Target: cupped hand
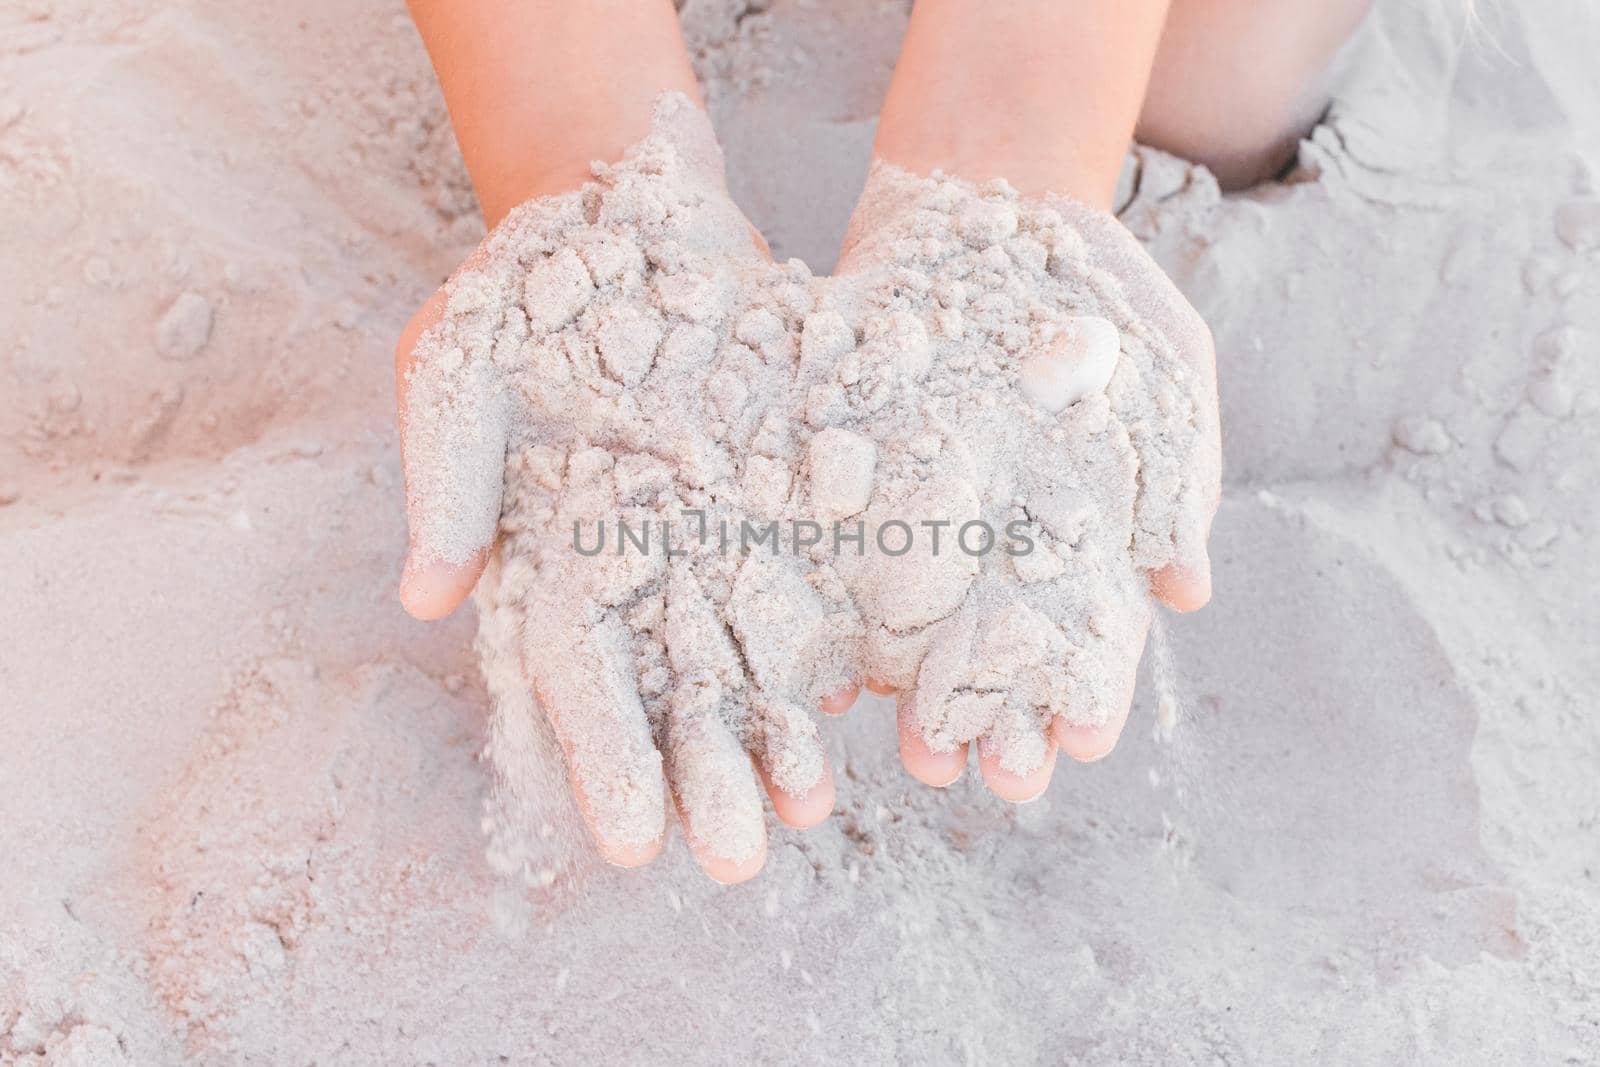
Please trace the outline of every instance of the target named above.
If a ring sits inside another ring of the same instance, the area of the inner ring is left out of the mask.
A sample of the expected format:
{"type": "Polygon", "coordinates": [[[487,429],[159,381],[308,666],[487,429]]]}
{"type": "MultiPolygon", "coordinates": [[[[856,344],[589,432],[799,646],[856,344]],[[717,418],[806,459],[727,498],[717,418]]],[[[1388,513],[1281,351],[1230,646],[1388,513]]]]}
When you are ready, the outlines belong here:
{"type": "Polygon", "coordinates": [[[878,694],[897,693],[900,750],[909,773],[929,785],[945,786],[959,778],[976,743],[984,783],[1007,801],[1029,801],[1046,789],[1060,752],[1084,762],[1108,755],[1125,725],[1151,616],[1150,594],[1180,612],[1203,607],[1211,593],[1205,542],[1220,489],[1220,448],[1212,339],[1200,317],[1115,217],[1064,197],[1022,198],[1005,184],[922,178],[881,162],[875,168],[847,238],[840,276],[854,279],[851,303],[876,308],[888,351],[922,351],[917,383],[888,380],[859,410],[864,432],[906,459],[881,468],[869,521],[944,522],[952,530],[981,519],[997,529],[1019,520],[1035,550],[1024,556],[924,559],[913,568],[867,567],[854,585],[866,634],[866,685],[878,694]],[[930,426],[940,441],[914,454],[930,426]]]}
{"type": "Polygon", "coordinates": [[[764,426],[768,396],[786,396],[788,368],[764,362],[763,346],[782,346],[809,301],[803,271],[772,264],[766,246],[726,195],[720,156],[704,115],[680,95],[659,104],[654,134],[579,190],[530,202],[513,211],[409,324],[396,351],[410,540],[400,595],[408,611],[425,620],[447,615],[477,586],[480,659],[501,715],[533,715],[527,693],[534,692],[564,751],[577,804],[602,856],[621,866],[644,864],[661,852],[670,802],[704,871],[721,882],[742,881],[760,869],[767,851],[761,792],[789,826],[810,826],[827,816],[835,800],[832,772],[811,711],[846,682],[854,614],[838,589],[814,584],[804,560],[721,553],[715,543],[689,544],[697,524],[738,523],[776,492],[781,461],[744,462],[751,448],[779,454],[787,447],[781,425],[764,426]],[[672,524],[681,556],[664,553],[663,523],[672,524]]]}

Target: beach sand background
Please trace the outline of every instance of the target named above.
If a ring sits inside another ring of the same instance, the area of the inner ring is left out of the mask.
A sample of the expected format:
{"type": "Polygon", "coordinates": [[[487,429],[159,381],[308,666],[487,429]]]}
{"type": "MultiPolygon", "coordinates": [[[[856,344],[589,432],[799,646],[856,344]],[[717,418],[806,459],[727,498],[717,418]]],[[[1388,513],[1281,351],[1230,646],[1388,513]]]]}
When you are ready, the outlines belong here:
{"type": "MultiPolygon", "coordinates": [[[[709,883],[678,838],[647,871],[610,870],[557,832],[558,877],[534,891],[498,882],[483,854],[485,700],[470,651],[471,610],[431,627],[405,618],[393,594],[405,538],[393,417],[392,338],[482,232],[426,57],[400,4],[296,0],[274,5],[18,0],[0,18],[0,1061],[75,1064],[702,1062],[1596,1062],[1600,1047],[1600,244],[1600,10],[1582,0],[1480,5],[1475,26],[1455,4],[1392,0],[1363,31],[1330,111],[1285,182],[1222,197],[1206,172],[1145,150],[1131,159],[1121,211],[1215,328],[1228,462],[1211,608],[1167,625],[1177,721],[1160,724],[1147,683],[1121,746],[1102,764],[1061,766],[1044,800],[1011,808],[968,780],[943,793],[914,785],[898,766],[890,706],[870,697],[826,730],[840,780],[837,816],[809,833],[775,829],[767,871],[740,888],[709,883]]],[[[875,117],[909,5],[900,0],[685,0],[685,27],[729,156],[733,193],[782,255],[827,269],[863,176],[875,117]]]]}

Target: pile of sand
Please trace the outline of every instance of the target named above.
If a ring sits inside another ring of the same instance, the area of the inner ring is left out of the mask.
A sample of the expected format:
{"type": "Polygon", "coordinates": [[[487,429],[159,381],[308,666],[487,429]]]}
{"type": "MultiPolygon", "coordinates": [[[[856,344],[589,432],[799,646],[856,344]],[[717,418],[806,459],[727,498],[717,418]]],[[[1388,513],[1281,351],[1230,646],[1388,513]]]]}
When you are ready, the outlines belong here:
{"type": "MultiPolygon", "coordinates": [[[[568,859],[536,892],[500,885],[482,848],[487,698],[476,679],[470,616],[429,628],[403,618],[393,595],[404,540],[388,349],[401,323],[482,235],[436,92],[405,14],[342,1],[265,8],[57,1],[0,13],[0,318],[10,326],[0,357],[0,850],[0,1058],[62,1062],[524,1062],[568,1058],[826,1060],[1592,1060],[1600,1047],[1594,716],[1600,397],[1598,18],[1581,2],[1488,7],[1475,37],[1440,7],[1395,3],[1367,30],[1362,62],[1287,183],[1223,199],[1205,173],[1145,151],[1131,165],[1121,211],[1216,331],[1228,460],[1211,609],[1171,623],[1168,653],[1181,697],[1165,741],[1143,700],[1119,749],[1100,765],[1062,767],[1044,801],[1013,809],[970,782],[941,793],[913,785],[897,764],[892,711],[870,699],[822,733],[837,771],[839,814],[808,833],[775,830],[761,879],[731,890],[703,879],[680,842],[644,873],[598,867],[564,823],[549,825],[546,853],[568,859]]],[[[741,206],[784,256],[826,272],[857,192],[905,4],[687,1],[684,16],[741,206]]]]}

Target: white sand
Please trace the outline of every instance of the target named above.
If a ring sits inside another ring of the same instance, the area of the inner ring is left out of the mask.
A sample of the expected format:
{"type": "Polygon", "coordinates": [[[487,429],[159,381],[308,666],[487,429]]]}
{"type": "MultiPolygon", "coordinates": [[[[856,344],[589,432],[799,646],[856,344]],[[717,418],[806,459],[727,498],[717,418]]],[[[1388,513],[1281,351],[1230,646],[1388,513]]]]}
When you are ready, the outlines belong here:
{"type": "MultiPolygon", "coordinates": [[[[68,1063],[428,1063],[689,1060],[1588,1062],[1600,1057],[1600,845],[1597,503],[1600,446],[1599,19],[1584,2],[1484,8],[1488,34],[1473,42],[1421,3],[1386,8],[1294,182],[1223,199],[1202,172],[1141,152],[1124,214],[1216,330],[1228,460],[1211,609],[1168,625],[1177,698],[1170,740],[1159,743],[1152,686],[1114,756],[1092,767],[1062,766],[1045,801],[1012,809],[969,782],[943,793],[914,786],[897,765],[890,711],[871,700],[823,730],[839,773],[840,813],[812,832],[775,831],[763,876],[732,890],[705,881],[679,840],[645,873],[598,867],[561,819],[528,857],[550,884],[530,898],[499,886],[482,848],[486,698],[476,682],[469,616],[430,628],[404,619],[392,595],[403,543],[388,350],[399,325],[481,235],[437,95],[404,12],[342,2],[255,8],[26,3],[0,14],[0,502],[0,1058],[68,1063]]],[[[825,272],[860,181],[903,4],[689,2],[686,18],[730,163],[733,194],[775,246],[825,272]]]]}

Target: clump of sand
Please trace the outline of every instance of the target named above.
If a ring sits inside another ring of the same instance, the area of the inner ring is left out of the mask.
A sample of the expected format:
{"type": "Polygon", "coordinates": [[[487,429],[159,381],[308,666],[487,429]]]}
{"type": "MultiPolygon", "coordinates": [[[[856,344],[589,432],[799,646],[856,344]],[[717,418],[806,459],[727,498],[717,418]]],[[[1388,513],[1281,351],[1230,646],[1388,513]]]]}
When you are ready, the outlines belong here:
{"type": "MultiPolygon", "coordinates": [[[[528,714],[524,692],[535,687],[564,745],[600,836],[632,846],[658,839],[664,827],[663,773],[694,837],[728,860],[748,860],[764,842],[760,796],[747,751],[778,787],[800,796],[823,781],[825,762],[812,708],[863,675],[912,693],[912,720],[936,752],[976,739],[1011,772],[1028,774],[1049,756],[1052,720],[1100,725],[1127,704],[1149,620],[1150,573],[1199,553],[1219,474],[1208,340],[1198,318],[1118,222],[1065,199],[1025,200],[1000,181],[983,187],[876,166],[837,275],[818,279],[800,261],[774,264],[724,190],[721,159],[707,118],[680,96],[665,96],[650,136],[578,192],[525,204],[510,215],[448,286],[444,318],[421,336],[407,386],[408,501],[421,557],[461,563],[501,535],[482,601],[485,671],[507,714],[528,714]]],[[[508,745],[495,745],[503,779],[527,773],[508,745]]]]}

